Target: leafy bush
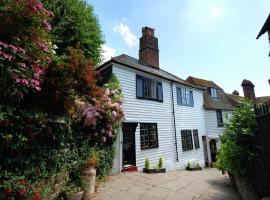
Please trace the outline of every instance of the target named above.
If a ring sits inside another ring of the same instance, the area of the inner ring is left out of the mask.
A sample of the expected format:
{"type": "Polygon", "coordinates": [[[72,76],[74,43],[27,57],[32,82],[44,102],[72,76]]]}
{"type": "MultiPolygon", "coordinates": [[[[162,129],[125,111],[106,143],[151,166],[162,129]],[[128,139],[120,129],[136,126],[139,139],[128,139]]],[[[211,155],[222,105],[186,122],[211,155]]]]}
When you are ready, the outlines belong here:
{"type": "Polygon", "coordinates": [[[150,162],[148,158],[146,158],[145,161],[145,168],[148,169],[150,168],[150,162]]]}
{"type": "Polygon", "coordinates": [[[253,149],[254,136],[255,132],[256,124],[255,115],[254,111],[253,104],[247,100],[242,100],[239,105],[235,110],[231,119],[225,126],[224,134],[221,137],[221,147],[217,154],[217,158],[216,167],[224,173],[228,172],[229,174],[240,175],[246,175],[249,166],[250,166],[251,162],[255,157],[253,149]]]}
{"type": "Polygon", "coordinates": [[[160,156],[158,163],[158,168],[162,168],[163,166],[163,160],[160,156]]]}

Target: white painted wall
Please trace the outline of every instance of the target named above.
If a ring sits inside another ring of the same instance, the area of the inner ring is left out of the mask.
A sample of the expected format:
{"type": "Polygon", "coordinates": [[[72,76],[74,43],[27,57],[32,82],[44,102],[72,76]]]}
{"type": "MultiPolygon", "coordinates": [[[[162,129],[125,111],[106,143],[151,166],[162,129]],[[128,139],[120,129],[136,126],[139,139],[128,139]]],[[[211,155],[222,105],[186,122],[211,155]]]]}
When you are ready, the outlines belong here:
{"type": "Polygon", "coordinates": [[[141,150],[140,143],[140,123],[137,127],[135,135],[136,145],[136,164],[140,170],[144,167],[145,158],[149,158],[151,165],[154,166],[157,164],[159,157],[162,157],[164,161],[164,166],[168,169],[174,169],[177,167],[184,167],[183,164],[186,164],[188,160],[192,160],[196,159],[200,161],[202,166],[204,161],[203,147],[201,137],[205,132],[205,123],[203,107],[203,93],[200,91],[194,91],[194,99],[195,107],[181,107],[177,106],[175,85],[174,86],[174,92],[175,110],[177,110],[176,116],[177,132],[177,139],[180,163],[177,164],[176,159],[175,139],[174,132],[172,108],[171,91],[171,85],[170,81],[165,80],[137,71],[118,65],[113,65],[113,73],[116,75],[120,82],[123,93],[123,101],[124,99],[123,107],[125,114],[125,122],[149,122],[157,123],[158,129],[158,137],[159,147],[157,148],[145,150],[141,150]],[[155,79],[161,81],[163,89],[163,102],[159,102],[155,101],[138,99],[136,97],[136,74],[155,79]],[[182,150],[181,135],[181,129],[198,129],[200,138],[200,149],[183,152],[182,150]]]}
{"type": "MultiPolygon", "coordinates": [[[[218,138],[223,134],[224,128],[225,127],[218,127],[216,112],[216,110],[205,110],[205,119],[206,131],[208,138],[218,138]]],[[[224,125],[232,116],[232,111],[222,110],[222,113],[224,125]],[[227,113],[228,119],[226,118],[226,114],[224,113],[227,113]]]]}
{"type": "Polygon", "coordinates": [[[196,160],[199,161],[201,166],[205,166],[204,157],[204,153],[203,149],[202,136],[207,134],[206,133],[205,122],[205,117],[203,105],[203,95],[202,91],[198,90],[195,90],[182,85],[176,84],[173,85],[174,97],[174,101],[175,109],[177,137],[179,157],[179,160],[181,168],[185,167],[188,161],[192,160],[196,160]],[[181,130],[188,130],[186,129],[191,130],[197,129],[198,131],[199,138],[200,148],[191,150],[185,151],[182,150],[181,134],[181,130]],[[185,106],[177,105],[177,100],[176,87],[185,88],[187,88],[193,90],[194,107],[185,106]]]}

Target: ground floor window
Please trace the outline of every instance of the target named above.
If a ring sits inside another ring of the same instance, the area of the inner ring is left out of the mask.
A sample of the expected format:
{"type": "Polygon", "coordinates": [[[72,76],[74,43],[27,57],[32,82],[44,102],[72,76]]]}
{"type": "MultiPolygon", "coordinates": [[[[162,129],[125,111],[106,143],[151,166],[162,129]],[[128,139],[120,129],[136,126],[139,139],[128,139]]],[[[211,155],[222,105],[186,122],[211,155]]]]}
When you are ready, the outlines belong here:
{"type": "Polygon", "coordinates": [[[195,147],[195,149],[200,148],[199,139],[198,130],[181,130],[182,147],[183,152],[184,151],[191,150],[195,147]],[[194,141],[194,145],[193,147],[193,143],[194,141]]]}
{"type": "Polygon", "coordinates": [[[191,130],[181,130],[182,147],[182,149],[183,151],[192,150],[193,148],[192,134],[191,130]]]}
{"type": "Polygon", "coordinates": [[[157,127],[157,123],[140,123],[140,133],[141,145],[141,149],[145,149],[154,148],[158,147],[158,136],[157,127]]]}

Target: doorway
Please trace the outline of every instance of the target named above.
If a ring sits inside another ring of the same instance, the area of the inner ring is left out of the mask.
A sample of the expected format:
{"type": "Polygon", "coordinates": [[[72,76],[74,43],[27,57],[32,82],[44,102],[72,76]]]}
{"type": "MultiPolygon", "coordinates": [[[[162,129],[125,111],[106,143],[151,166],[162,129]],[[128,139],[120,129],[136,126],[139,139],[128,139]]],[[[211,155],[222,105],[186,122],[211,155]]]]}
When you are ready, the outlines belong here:
{"type": "Polygon", "coordinates": [[[215,139],[211,139],[209,143],[210,148],[211,160],[212,162],[216,162],[217,148],[216,144],[216,140],[215,139]]]}
{"type": "Polygon", "coordinates": [[[122,165],[125,166],[130,165],[135,166],[136,164],[136,157],[135,138],[135,134],[138,123],[123,123],[122,129],[123,135],[123,147],[122,145],[123,152],[123,157],[122,161],[123,161],[122,165]]]}

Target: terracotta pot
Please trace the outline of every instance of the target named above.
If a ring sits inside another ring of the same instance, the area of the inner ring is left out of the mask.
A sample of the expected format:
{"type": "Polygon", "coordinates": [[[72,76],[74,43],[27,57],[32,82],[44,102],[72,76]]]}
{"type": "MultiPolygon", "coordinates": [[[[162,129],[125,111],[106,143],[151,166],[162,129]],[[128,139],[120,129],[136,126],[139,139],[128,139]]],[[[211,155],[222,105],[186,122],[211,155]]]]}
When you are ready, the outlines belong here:
{"type": "Polygon", "coordinates": [[[66,193],[66,196],[67,200],[81,200],[84,192],[82,191],[75,193],[66,193]]]}

